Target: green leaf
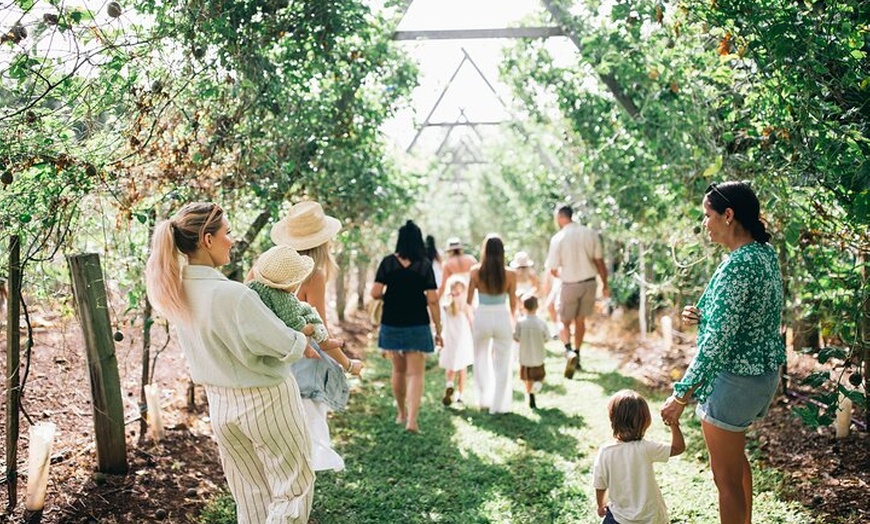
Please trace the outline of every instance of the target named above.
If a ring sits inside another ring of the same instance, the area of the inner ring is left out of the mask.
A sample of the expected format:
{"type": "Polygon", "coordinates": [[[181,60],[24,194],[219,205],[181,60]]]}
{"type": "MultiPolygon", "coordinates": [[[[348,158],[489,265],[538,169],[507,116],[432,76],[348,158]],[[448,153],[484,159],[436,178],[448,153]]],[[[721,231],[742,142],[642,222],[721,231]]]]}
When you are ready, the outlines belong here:
{"type": "Polygon", "coordinates": [[[830,373],[827,371],[818,371],[812,373],[805,378],[801,382],[802,385],[808,385],[814,388],[818,388],[819,387],[830,379],[830,373]]]}
{"type": "Polygon", "coordinates": [[[792,246],[798,246],[801,233],[801,224],[795,221],[790,221],[785,231],[785,239],[788,244],[792,246]]]}
{"type": "Polygon", "coordinates": [[[844,385],[840,384],[838,388],[839,392],[851,400],[855,406],[862,408],[866,407],[866,398],[863,392],[855,389],[846,388],[844,385]]]}
{"type": "Polygon", "coordinates": [[[813,404],[809,405],[796,407],[792,410],[802,421],[806,425],[813,428],[821,427],[820,418],[819,407],[813,404]]]}
{"type": "Polygon", "coordinates": [[[709,179],[720,171],[723,163],[723,159],[721,155],[716,158],[714,162],[707,167],[702,174],[702,179],[709,179]]]}
{"type": "Polygon", "coordinates": [[[819,363],[823,364],[832,358],[845,359],[847,353],[843,348],[835,347],[825,347],[820,350],[817,358],[819,363]]]}

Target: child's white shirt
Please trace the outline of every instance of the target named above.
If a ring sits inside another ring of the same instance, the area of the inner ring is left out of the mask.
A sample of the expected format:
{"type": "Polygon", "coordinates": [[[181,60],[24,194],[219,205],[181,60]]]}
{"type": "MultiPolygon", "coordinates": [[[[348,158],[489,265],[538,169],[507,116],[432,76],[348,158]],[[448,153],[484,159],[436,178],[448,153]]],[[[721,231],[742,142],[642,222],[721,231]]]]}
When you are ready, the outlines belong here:
{"type": "Polygon", "coordinates": [[[534,315],[528,315],[516,323],[514,334],[514,339],[519,342],[519,362],[521,366],[532,367],[543,366],[546,355],[545,345],[550,339],[549,329],[546,322],[534,315]]]}
{"type": "Polygon", "coordinates": [[[608,505],[615,520],[621,524],[668,524],[669,520],[666,506],[656,481],[652,463],[657,462],[667,462],[670,456],[671,445],[643,440],[627,442],[617,441],[601,446],[593,467],[593,482],[595,490],[607,490],[608,505]]]}

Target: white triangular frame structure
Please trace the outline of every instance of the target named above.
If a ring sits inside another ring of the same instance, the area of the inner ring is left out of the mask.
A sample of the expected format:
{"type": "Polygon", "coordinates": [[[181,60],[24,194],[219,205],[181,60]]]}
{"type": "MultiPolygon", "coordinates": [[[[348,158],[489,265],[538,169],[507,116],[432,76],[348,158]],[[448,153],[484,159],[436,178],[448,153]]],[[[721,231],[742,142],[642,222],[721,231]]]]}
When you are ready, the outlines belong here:
{"type": "MultiPolygon", "coordinates": [[[[525,139],[534,144],[534,148],[543,161],[552,169],[556,168],[555,162],[543,149],[538,142],[533,140],[520,119],[513,113],[467,50],[462,47],[463,56],[444,88],[424,120],[417,128],[416,134],[406,150],[410,154],[424,130],[431,127],[448,127],[447,131],[435,153],[437,157],[443,154],[454,129],[461,126],[469,126],[480,140],[484,140],[477,128],[481,126],[503,125],[509,123],[517,124],[518,129],[525,139]],[[431,118],[439,106],[456,77],[466,64],[470,64],[510,117],[510,120],[494,121],[474,121],[469,119],[461,107],[455,122],[432,122],[431,118]]],[[[561,4],[552,0],[540,0],[557,25],[542,27],[514,27],[478,29],[462,29],[411,31],[395,31],[392,38],[397,41],[420,40],[441,40],[487,38],[547,38],[555,36],[566,36],[582,52],[581,39],[565,22],[570,16],[561,4]]],[[[461,164],[486,163],[479,158],[478,146],[462,139],[457,146],[450,147],[451,161],[444,164],[457,166],[461,164]],[[469,153],[474,158],[472,162],[457,159],[466,158],[469,153]]],[[[635,119],[639,114],[638,108],[624,91],[613,76],[608,74],[599,74],[599,78],[623,109],[635,119]]],[[[414,0],[406,0],[399,8],[398,27],[414,0]]],[[[444,175],[443,170],[439,177],[444,175]]]]}

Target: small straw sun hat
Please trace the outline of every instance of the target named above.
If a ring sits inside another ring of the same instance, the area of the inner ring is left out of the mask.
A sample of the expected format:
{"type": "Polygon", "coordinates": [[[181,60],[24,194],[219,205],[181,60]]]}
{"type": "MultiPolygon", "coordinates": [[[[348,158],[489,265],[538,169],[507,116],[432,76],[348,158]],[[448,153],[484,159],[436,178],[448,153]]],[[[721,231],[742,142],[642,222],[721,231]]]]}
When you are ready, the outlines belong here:
{"type": "Polygon", "coordinates": [[[462,249],[465,247],[458,237],[452,237],[447,239],[447,247],[444,249],[447,251],[452,251],[462,249]]]}
{"type": "Polygon", "coordinates": [[[286,216],[280,220],[271,228],[270,237],[276,245],[287,245],[299,251],[311,249],[321,245],[333,238],[341,228],[341,223],[336,218],[326,215],[319,203],[311,201],[306,201],[298,203],[291,207],[286,216]]]}
{"type": "Polygon", "coordinates": [[[527,253],[523,251],[518,251],[515,255],[513,259],[510,263],[510,267],[515,268],[532,267],[534,266],[534,262],[527,253]]]}
{"type": "Polygon", "coordinates": [[[312,272],[314,265],[314,261],[310,256],[300,255],[293,247],[279,245],[271,248],[259,256],[253,266],[253,276],[254,280],[273,288],[285,290],[294,288],[303,282],[312,272]]]}

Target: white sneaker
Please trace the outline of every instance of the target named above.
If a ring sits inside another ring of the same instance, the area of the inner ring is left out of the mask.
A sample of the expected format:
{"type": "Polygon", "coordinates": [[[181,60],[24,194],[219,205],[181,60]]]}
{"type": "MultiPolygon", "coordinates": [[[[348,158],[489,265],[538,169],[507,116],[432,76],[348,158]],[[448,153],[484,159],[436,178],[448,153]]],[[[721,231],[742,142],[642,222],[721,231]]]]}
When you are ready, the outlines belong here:
{"type": "Polygon", "coordinates": [[[543,385],[541,381],[535,381],[532,386],[532,393],[535,394],[539,393],[542,389],[543,385]]]}

